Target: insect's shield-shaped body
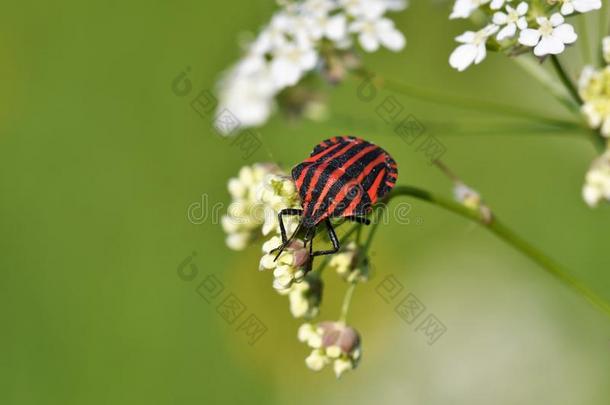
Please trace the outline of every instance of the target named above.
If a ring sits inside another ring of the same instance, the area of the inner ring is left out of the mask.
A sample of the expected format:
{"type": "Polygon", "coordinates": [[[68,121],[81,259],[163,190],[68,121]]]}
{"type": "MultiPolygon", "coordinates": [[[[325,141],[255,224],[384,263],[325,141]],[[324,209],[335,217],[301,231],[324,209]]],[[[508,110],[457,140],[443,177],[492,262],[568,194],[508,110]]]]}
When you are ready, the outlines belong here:
{"type": "Polygon", "coordinates": [[[341,217],[364,216],[370,212],[372,205],[387,193],[394,186],[397,175],[397,167],[390,155],[381,148],[369,142],[353,137],[336,137],[325,141],[316,146],[308,159],[293,168],[292,174],[300,196],[303,209],[303,226],[312,227],[329,217],[341,217]]]}

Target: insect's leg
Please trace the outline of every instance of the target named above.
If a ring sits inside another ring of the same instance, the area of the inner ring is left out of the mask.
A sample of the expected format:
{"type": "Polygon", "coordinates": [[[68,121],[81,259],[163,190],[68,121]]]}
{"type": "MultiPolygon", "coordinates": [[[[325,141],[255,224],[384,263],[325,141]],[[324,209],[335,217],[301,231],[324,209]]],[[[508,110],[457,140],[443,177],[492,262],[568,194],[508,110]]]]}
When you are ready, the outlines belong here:
{"type": "Polygon", "coordinates": [[[340,244],[337,236],[331,223],[329,219],[326,219],[325,222],[330,240],[333,246],[333,249],[315,252],[311,253],[311,257],[332,254],[337,252],[340,248],[340,244]]]}
{"type": "Polygon", "coordinates": [[[371,221],[367,218],[359,216],[354,216],[356,215],[352,216],[346,216],[345,218],[348,220],[359,223],[367,225],[370,225],[371,221]]]}
{"type": "MultiPolygon", "coordinates": [[[[306,274],[310,271],[312,270],[313,264],[313,256],[314,258],[313,251],[313,239],[315,235],[315,228],[312,228],[311,235],[311,236],[308,242],[309,242],[309,259],[306,266],[305,272],[306,274]]],[[[309,236],[309,231],[307,236],[306,234],[306,242],[307,244],[307,239],[309,236]]]]}
{"type": "Polygon", "coordinates": [[[283,216],[298,215],[302,215],[302,209],[287,208],[282,210],[278,213],[278,219],[282,241],[283,244],[287,243],[288,238],[287,237],[285,227],[283,221],[283,216]]]}
{"type": "Polygon", "coordinates": [[[278,214],[278,219],[282,241],[282,244],[269,252],[272,254],[277,253],[274,261],[277,260],[280,255],[289,242],[295,237],[301,226],[300,222],[298,226],[294,233],[288,239],[287,237],[285,227],[283,221],[283,216],[292,215],[302,215],[302,209],[287,208],[282,210],[278,214]]]}

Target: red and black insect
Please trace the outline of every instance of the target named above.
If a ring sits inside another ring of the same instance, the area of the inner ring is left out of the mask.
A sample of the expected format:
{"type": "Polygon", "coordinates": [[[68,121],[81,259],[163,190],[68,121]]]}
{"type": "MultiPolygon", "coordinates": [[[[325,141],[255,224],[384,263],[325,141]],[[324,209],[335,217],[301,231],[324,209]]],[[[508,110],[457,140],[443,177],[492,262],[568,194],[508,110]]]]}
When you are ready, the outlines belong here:
{"type": "Polygon", "coordinates": [[[397,179],[397,165],[391,156],[381,148],[367,141],[354,137],[342,136],[329,139],[318,144],[307,159],[293,168],[292,176],[300,196],[302,209],[287,208],[279,212],[278,217],[282,240],[277,257],[296,235],[304,228],[305,245],[309,244],[309,255],[308,268],[311,268],[313,257],[335,253],[341,248],[330,218],[343,218],[368,225],[370,221],[365,216],[372,211],[372,206],[392,189],[397,179]],[[313,252],[313,239],[318,225],[324,221],[333,249],[313,252]],[[301,219],[297,228],[291,237],[287,238],[282,216],[299,215],[301,219]]]}

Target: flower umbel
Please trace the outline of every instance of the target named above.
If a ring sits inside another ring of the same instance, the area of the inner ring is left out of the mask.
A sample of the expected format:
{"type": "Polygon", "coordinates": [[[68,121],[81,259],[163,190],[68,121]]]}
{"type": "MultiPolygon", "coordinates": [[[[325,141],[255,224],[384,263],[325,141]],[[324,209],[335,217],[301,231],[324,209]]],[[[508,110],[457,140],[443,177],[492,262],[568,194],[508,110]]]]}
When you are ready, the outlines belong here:
{"type": "Polygon", "coordinates": [[[368,280],[368,259],[360,257],[362,253],[355,242],[350,242],[341,252],[334,255],[329,262],[329,266],[335,269],[338,274],[348,283],[363,282],[368,280]]]}
{"type": "MultiPolygon", "coordinates": [[[[362,49],[367,52],[375,52],[382,46],[392,51],[400,51],[405,45],[405,37],[384,14],[404,9],[407,3],[403,0],[306,0],[297,2],[282,2],[281,7],[253,41],[245,47],[243,57],[227,71],[219,84],[219,95],[218,112],[228,110],[238,122],[239,129],[263,125],[273,112],[282,92],[298,83],[307,75],[317,69],[325,73],[331,63],[336,70],[338,62],[344,60],[341,54],[347,51],[355,52],[353,38],[357,38],[362,49]]],[[[232,132],[224,135],[231,135],[239,131],[231,127],[232,132]]],[[[354,67],[346,63],[345,68],[354,67]]]]}
{"type": "Polygon", "coordinates": [[[525,47],[531,47],[535,56],[542,57],[549,55],[556,55],[564,52],[566,46],[574,43],[578,37],[572,25],[565,22],[564,15],[571,15],[575,12],[584,13],[599,9],[601,5],[601,0],[549,0],[539,1],[525,0],[518,3],[505,0],[494,0],[490,2],[486,0],[456,0],[450,18],[470,18],[476,11],[476,20],[481,21],[485,24],[484,28],[478,31],[468,31],[462,35],[457,37],[458,42],[465,44],[458,47],[451,56],[450,65],[459,71],[463,71],[472,64],[479,64],[486,56],[486,48],[514,56],[523,53],[525,47]],[[490,33],[498,33],[493,37],[490,33]]]}
{"type": "Polygon", "coordinates": [[[610,66],[606,66],[602,69],[598,70],[590,66],[586,66],[582,72],[579,81],[579,93],[583,101],[581,109],[586,118],[590,127],[595,129],[599,129],[601,134],[606,138],[610,137],[610,66]]]}
{"type": "Polygon", "coordinates": [[[232,199],[226,214],[221,221],[223,228],[227,234],[226,244],[233,250],[243,250],[262,228],[263,234],[268,234],[277,224],[275,210],[290,206],[296,202],[295,191],[290,189],[289,185],[278,187],[278,182],[282,182],[281,170],[277,165],[268,163],[262,163],[244,167],[240,170],[238,177],[229,179],[228,189],[232,199]]]}
{"type": "Polygon", "coordinates": [[[309,253],[303,241],[299,239],[294,240],[277,256],[271,252],[282,244],[281,238],[276,235],[263,244],[263,250],[264,254],[260,261],[259,270],[273,270],[273,288],[282,294],[288,294],[291,290],[293,283],[301,281],[305,275],[305,267],[309,260],[309,253]]]}
{"type": "Polygon", "coordinates": [[[308,367],[315,371],[320,371],[326,366],[332,363],[335,374],[338,379],[346,372],[357,367],[361,356],[361,340],[359,335],[356,330],[340,322],[325,321],[315,325],[307,323],[300,326],[298,333],[298,339],[302,342],[306,343],[312,350],[310,354],[305,361],[308,367]]]}
{"type": "Polygon", "coordinates": [[[555,13],[550,18],[542,17],[538,17],[536,21],[539,27],[535,29],[525,29],[520,33],[519,42],[524,46],[534,47],[534,54],[537,56],[544,56],[550,54],[556,55],[562,53],[565,49],[565,44],[571,44],[576,41],[577,35],[571,25],[564,22],[564,18],[560,13],[555,13]]]}

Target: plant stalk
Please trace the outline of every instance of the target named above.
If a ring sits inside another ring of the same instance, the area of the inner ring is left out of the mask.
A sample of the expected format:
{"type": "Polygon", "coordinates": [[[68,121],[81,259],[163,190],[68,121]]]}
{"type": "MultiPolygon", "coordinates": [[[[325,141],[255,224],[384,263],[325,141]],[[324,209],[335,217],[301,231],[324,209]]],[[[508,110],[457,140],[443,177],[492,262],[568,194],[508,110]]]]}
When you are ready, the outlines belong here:
{"type": "Polygon", "coordinates": [[[565,285],[586,299],[593,305],[610,317],[610,304],[575,278],[570,275],[568,271],[559,264],[514,232],[495,217],[491,221],[487,221],[478,211],[472,210],[452,200],[437,195],[422,189],[410,186],[397,186],[390,194],[389,199],[400,196],[410,196],[439,206],[464,217],[481,225],[489,230],[501,239],[528,257],[535,262],[565,285]]]}

